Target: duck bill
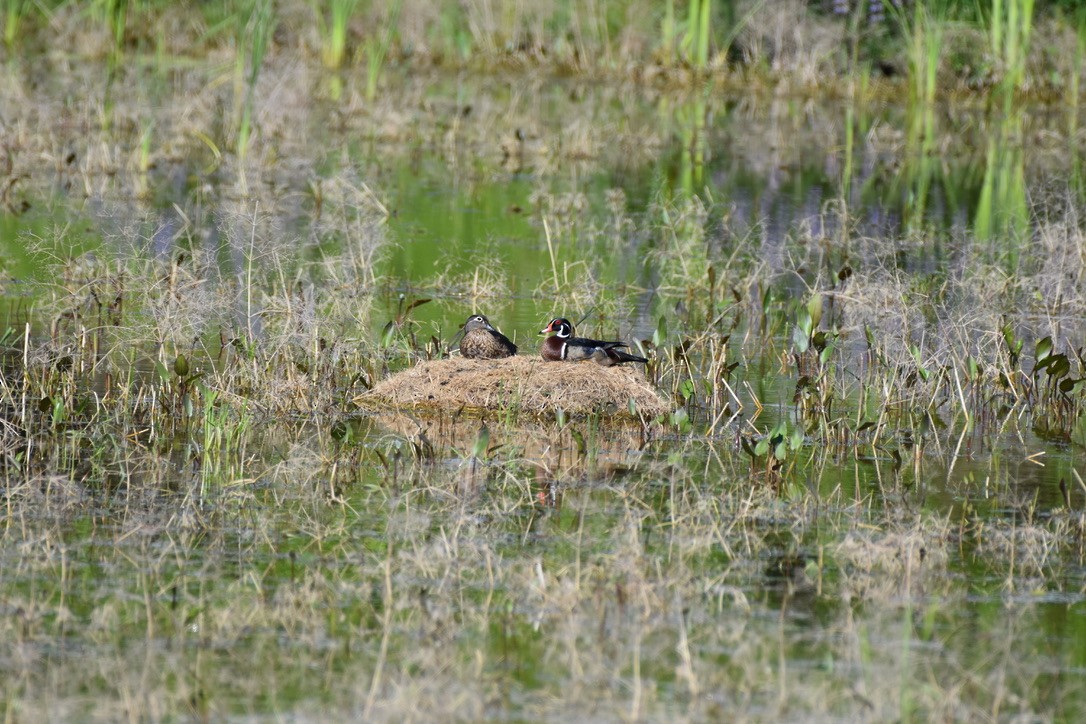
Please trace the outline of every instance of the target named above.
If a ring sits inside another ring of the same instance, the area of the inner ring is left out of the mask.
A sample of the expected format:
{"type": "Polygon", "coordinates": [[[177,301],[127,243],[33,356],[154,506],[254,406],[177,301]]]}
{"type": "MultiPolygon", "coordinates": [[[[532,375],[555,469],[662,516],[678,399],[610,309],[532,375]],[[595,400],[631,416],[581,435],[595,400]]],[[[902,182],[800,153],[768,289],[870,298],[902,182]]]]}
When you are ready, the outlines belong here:
{"type": "Polygon", "coordinates": [[[547,324],[549,325],[538,333],[539,335],[543,335],[548,334],[554,331],[553,326],[553,324],[547,324]]]}

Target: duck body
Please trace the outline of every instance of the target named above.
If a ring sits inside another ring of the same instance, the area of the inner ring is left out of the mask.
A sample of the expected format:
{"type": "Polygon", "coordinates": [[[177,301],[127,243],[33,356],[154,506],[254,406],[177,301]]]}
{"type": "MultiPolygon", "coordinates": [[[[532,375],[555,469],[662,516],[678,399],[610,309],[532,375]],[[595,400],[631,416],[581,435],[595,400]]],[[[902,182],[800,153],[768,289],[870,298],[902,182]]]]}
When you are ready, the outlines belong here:
{"type": "Polygon", "coordinates": [[[459,345],[461,355],[466,358],[477,359],[492,359],[503,358],[515,355],[518,347],[493,326],[484,315],[472,315],[465,323],[459,345]]]}
{"type": "Polygon", "coordinates": [[[602,366],[611,366],[629,362],[647,363],[648,359],[619,350],[629,345],[616,341],[604,341],[578,337],[574,336],[574,326],[565,318],[555,318],[539,333],[548,335],[541,347],[541,356],[548,361],[584,361],[591,360],[602,366]]]}

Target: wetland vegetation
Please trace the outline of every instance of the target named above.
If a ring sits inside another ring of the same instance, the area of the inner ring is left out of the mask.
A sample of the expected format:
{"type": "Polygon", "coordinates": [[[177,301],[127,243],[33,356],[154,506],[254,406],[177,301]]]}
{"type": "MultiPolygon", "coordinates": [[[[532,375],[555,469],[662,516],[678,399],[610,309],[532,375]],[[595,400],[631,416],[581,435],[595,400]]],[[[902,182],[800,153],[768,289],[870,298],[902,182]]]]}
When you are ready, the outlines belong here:
{"type": "Polygon", "coordinates": [[[464,719],[1075,719],[1086,706],[1086,232],[1080,87],[1086,49],[1086,16],[1074,2],[680,2],[553,0],[538,2],[36,2],[4,1],[0,80],[0,673],[6,721],[265,718],[464,719]],[[558,400],[540,410],[511,394],[490,411],[389,409],[357,403],[399,371],[438,361],[470,312],[483,312],[528,355],[549,318],[568,316],[586,336],[627,340],[649,363],[627,371],[653,385],[667,409],[648,414],[626,399],[624,420],[558,400]]]}

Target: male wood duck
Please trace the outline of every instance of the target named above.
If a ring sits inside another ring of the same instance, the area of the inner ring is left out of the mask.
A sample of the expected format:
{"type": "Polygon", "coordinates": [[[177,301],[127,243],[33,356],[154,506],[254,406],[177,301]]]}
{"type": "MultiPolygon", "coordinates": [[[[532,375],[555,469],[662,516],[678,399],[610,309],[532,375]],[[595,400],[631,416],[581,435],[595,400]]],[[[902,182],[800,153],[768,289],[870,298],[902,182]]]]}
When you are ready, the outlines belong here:
{"type": "Polygon", "coordinates": [[[539,333],[549,335],[541,347],[541,356],[548,361],[581,361],[592,360],[603,366],[611,366],[628,362],[648,363],[648,359],[621,351],[616,348],[629,346],[625,343],[614,341],[604,341],[575,337],[573,325],[566,318],[555,318],[539,333]]]}
{"type": "Polygon", "coordinates": [[[464,358],[485,359],[492,359],[508,357],[516,354],[518,347],[493,326],[484,315],[477,315],[470,316],[464,325],[459,345],[460,352],[464,358]]]}

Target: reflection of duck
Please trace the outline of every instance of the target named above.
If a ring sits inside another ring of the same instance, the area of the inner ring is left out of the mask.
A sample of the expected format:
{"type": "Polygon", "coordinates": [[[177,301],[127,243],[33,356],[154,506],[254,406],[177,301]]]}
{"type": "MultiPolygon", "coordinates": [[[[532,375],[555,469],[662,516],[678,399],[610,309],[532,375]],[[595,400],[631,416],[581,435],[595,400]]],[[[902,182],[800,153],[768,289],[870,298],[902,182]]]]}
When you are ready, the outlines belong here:
{"type": "Polygon", "coordinates": [[[484,315],[472,315],[466,322],[463,328],[463,333],[459,345],[460,352],[465,358],[490,359],[509,357],[516,354],[518,348],[511,341],[495,328],[491,324],[484,315]]]}
{"type": "Polygon", "coordinates": [[[611,366],[628,362],[648,363],[648,359],[621,351],[616,348],[629,346],[625,343],[614,341],[604,341],[575,337],[573,325],[565,318],[555,318],[539,334],[554,334],[547,337],[541,348],[541,356],[548,361],[579,361],[592,360],[603,366],[611,366]]]}

